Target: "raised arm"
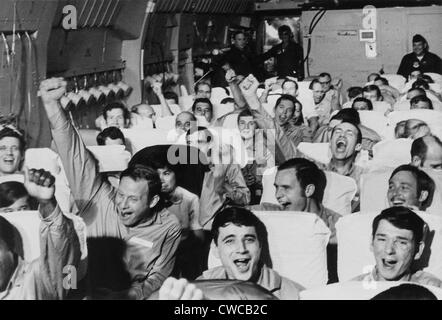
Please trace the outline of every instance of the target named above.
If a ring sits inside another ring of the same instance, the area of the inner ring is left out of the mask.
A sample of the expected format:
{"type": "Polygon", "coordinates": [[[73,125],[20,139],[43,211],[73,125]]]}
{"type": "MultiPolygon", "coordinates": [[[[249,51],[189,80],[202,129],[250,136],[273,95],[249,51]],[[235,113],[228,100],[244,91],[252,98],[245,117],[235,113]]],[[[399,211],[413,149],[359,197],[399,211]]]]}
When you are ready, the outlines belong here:
{"type": "Polygon", "coordinates": [[[159,99],[161,105],[162,115],[160,116],[172,116],[173,114],[163,94],[161,86],[163,85],[159,82],[156,82],[152,84],[152,86],[153,92],[156,94],[159,99]]]}
{"type": "Polygon", "coordinates": [[[101,188],[107,189],[104,191],[110,191],[111,187],[110,184],[103,180],[99,174],[96,161],[92,154],[86,148],[79,134],[73,126],[66,115],[59,102],[66,91],[66,82],[61,78],[53,78],[42,81],[40,85],[40,91],[46,113],[50,123],[52,136],[59,155],[64,167],[71,191],[81,212],[101,188]]]}
{"type": "Polygon", "coordinates": [[[244,98],[238,85],[238,79],[234,70],[229,68],[226,72],[225,77],[231,91],[236,104],[237,104],[239,108],[243,108],[246,107],[247,103],[244,98]]]}
{"type": "MultiPolygon", "coordinates": [[[[38,299],[65,299],[70,287],[75,288],[76,284],[68,281],[64,284],[64,280],[70,273],[70,281],[80,280],[77,277],[81,256],[81,245],[72,220],[63,215],[57,204],[54,196],[55,192],[55,177],[48,171],[31,169],[25,173],[25,186],[30,196],[36,198],[39,203],[39,210],[41,218],[40,237],[41,256],[32,265],[32,269],[36,276],[36,288],[38,299]]],[[[85,238],[83,244],[85,246],[85,238]]]]}

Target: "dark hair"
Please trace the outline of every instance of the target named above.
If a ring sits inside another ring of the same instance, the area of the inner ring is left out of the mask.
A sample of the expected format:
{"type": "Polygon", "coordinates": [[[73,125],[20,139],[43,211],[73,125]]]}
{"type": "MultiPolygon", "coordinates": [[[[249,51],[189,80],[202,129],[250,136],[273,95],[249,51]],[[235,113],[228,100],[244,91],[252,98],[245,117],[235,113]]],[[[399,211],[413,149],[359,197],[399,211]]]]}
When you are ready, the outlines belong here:
{"type": "Polygon", "coordinates": [[[96,138],[98,146],[99,145],[105,145],[105,142],[107,138],[109,138],[113,140],[120,139],[122,140],[123,144],[125,144],[125,138],[123,134],[119,128],[112,126],[107,128],[106,128],[99,133],[96,138]]]}
{"type": "Polygon", "coordinates": [[[282,100],[287,100],[292,102],[295,109],[296,104],[298,100],[294,97],[290,95],[286,94],[282,94],[277,100],[274,107],[275,108],[279,105],[282,100]]]}
{"type": "Polygon", "coordinates": [[[196,98],[192,106],[192,112],[195,112],[196,106],[199,103],[205,103],[209,105],[212,112],[213,112],[213,106],[211,102],[208,98],[196,98]]]}
{"type": "Polygon", "coordinates": [[[16,246],[15,235],[16,237],[16,230],[14,226],[7,220],[4,217],[0,216],[0,241],[4,242],[6,246],[9,251],[15,252],[16,246]]]}
{"type": "Polygon", "coordinates": [[[425,90],[419,87],[415,87],[417,88],[413,88],[409,89],[407,93],[409,93],[413,91],[419,91],[419,95],[427,96],[426,95],[426,94],[425,90]]]}
{"type": "Polygon", "coordinates": [[[197,93],[199,88],[199,86],[204,85],[205,85],[209,86],[210,90],[212,89],[211,84],[206,81],[202,81],[198,82],[196,85],[195,83],[194,89],[195,93],[197,93]]]}
{"type": "MultiPolygon", "coordinates": [[[[371,100],[368,99],[363,97],[359,97],[354,99],[352,105],[352,109],[356,109],[354,107],[355,103],[359,102],[363,102],[367,104],[368,110],[373,110],[373,105],[371,101],[371,100]]],[[[346,109],[341,109],[344,110],[346,109]]]]}
{"type": "Polygon", "coordinates": [[[123,116],[125,121],[126,121],[130,118],[130,114],[128,109],[126,108],[124,104],[118,101],[114,101],[106,105],[103,110],[103,113],[102,113],[105,120],[107,120],[107,112],[112,110],[115,109],[121,109],[123,112],[123,116]]]}
{"type": "Polygon", "coordinates": [[[11,205],[17,200],[24,197],[28,196],[28,193],[23,183],[22,183],[15,181],[5,181],[7,182],[0,183],[0,208],[2,208],[7,207],[11,205]]]}
{"type": "Polygon", "coordinates": [[[228,97],[224,98],[220,101],[220,104],[235,103],[235,102],[234,98],[228,97]]]}
{"type": "Polygon", "coordinates": [[[427,42],[425,38],[421,35],[419,34],[415,34],[412,39],[413,44],[414,43],[419,42],[424,42],[422,43],[427,44],[427,42]]]}
{"type": "Polygon", "coordinates": [[[240,207],[229,207],[219,212],[215,217],[213,221],[211,232],[215,245],[219,245],[218,244],[219,229],[226,226],[231,223],[237,226],[242,226],[255,227],[256,232],[259,242],[262,247],[267,240],[267,231],[265,226],[263,222],[254,214],[250,211],[244,208],[240,207]]]}
{"type": "Polygon", "coordinates": [[[348,96],[351,100],[359,95],[361,95],[363,91],[362,92],[363,88],[362,87],[354,86],[347,89],[348,96]]]}
{"type": "Polygon", "coordinates": [[[378,73],[370,73],[367,78],[367,80],[368,82],[371,76],[376,76],[376,78],[380,76],[380,74],[378,73]]]}
{"type": "Polygon", "coordinates": [[[238,115],[238,121],[239,123],[239,118],[242,117],[253,117],[253,113],[249,110],[251,109],[245,109],[241,111],[238,115]]]}
{"type": "Polygon", "coordinates": [[[383,85],[389,85],[389,83],[387,79],[380,76],[379,76],[373,81],[381,81],[383,85]]]}
{"type": "MultiPolygon", "coordinates": [[[[362,133],[360,127],[359,129],[359,125],[353,122],[345,120],[344,119],[341,123],[333,128],[332,133],[332,137],[335,131],[338,126],[343,123],[348,123],[354,126],[357,130],[357,143],[362,143],[362,133]]],[[[353,110],[355,109],[350,109],[346,108],[348,109],[341,109],[344,110],[353,110]]],[[[335,119],[337,118],[333,118],[331,119],[335,119]]]]}
{"type": "Polygon", "coordinates": [[[428,83],[434,83],[434,80],[428,75],[427,74],[423,74],[421,77],[421,79],[426,81],[428,83]]]}
{"type": "Polygon", "coordinates": [[[419,217],[416,213],[408,208],[401,206],[395,206],[384,210],[378,215],[374,219],[372,225],[372,234],[373,240],[381,220],[385,220],[387,221],[397,228],[404,229],[412,231],[415,243],[417,245],[424,240],[425,230],[426,224],[423,219],[419,217]]]}
{"type": "Polygon", "coordinates": [[[360,118],[358,111],[352,108],[344,108],[346,109],[342,109],[330,119],[333,120],[342,120],[342,122],[348,122],[353,124],[357,126],[361,123],[360,118]]]}
{"type": "Polygon", "coordinates": [[[371,300],[438,300],[436,296],[427,288],[417,284],[411,283],[405,283],[397,286],[392,287],[374,296],[371,300]]]}
{"type": "Polygon", "coordinates": [[[429,107],[428,109],[434,110],[433,109],[433,105],[431,100],[427,97],[422,95],[420,95],[413,97],[410,101],[410,103],[411,107],[416,104],[420,102],[424,102],[428,103],[429,107]]]}
{"type": "Polygon", "coordinates": [[[279,27],[278,30],[278,35],[284,33],[284,32],[288,32],[290,36],[291,34],[292,36],[292,31],[290,27],[286,25],[283,25],[279,27]]]}
{"type": "Polygon", "coordinates": [[[318,77],[318,78],[325,77],[329,77],[331,80],[331,75],[329,73],[325,72],[321,73],[320,73],[318,77]]]}
{"type": "Polygon", "coordinates": [[[419,88],[427,90],[429,89],[429,83],[425,80],[421,78],[419,79],[418,79],[412,84],[412,88],[414,89],[419,88]]]}
{"type": "Polygon", "coordinates": [[[442,148],[442,143],[440,139],[436,136],[425,136],[414,140],[411,147],[411,157],[417,156],[423,161],[425,161],[428,148],[427,144],[425,142],[424,138],[429,138],[434,140],[434,142],[442,148]]]}
{"type": "Polygon", "coordinates": [[[242,34],[246,35],[244,31],[242,30],[235,30],[232,34],[232,39],[235,39],[237,35],[242,34]]]}
{"type": "Polygon", "coordinates": [[[381,91],[380,90],[378,86],[374,85],[368,85],[364,87],[363,88],[363,93],[366,92],[376,91],[377,96],[378,98],[382,97],[381,91]]]}
{"type": "Polygon", "coordinates": [[[419,210],[426,210],[431,204],[433,199],[435,188],[435,183],[431,177],[426,173],[418,168],[409,164],[405,164],[398,167],[393,171],[389,179],[389,181],[399,172],[405,171],[411,173],[415,177],[417,184],[417,193],[419,197],[422,191],[428,191],[428,197],[420,205],[419,210]]]}
{"type": "Polygon", "coordinates": [[[148,190],[149,194],[148,201],[149,201],[156,195],[160,195],[161,189],[162,184],[159,176],[156,170],[150,167],[138,164],[130,166],[120,174],[120,180],[124,177],[128,177],[134,180],[134,181],[145,180],[148,182],[148,190]]]}
{"type": "Polygon", "coordinates": [[[26,143],[22,133],[21,132],[17,130],[17,131],[8,127],[4,127],[1,131],[0,129],[0,140],[6,137],[10,137],[18,139],[19,141],[20,147],[19,145],[20,152],[21,152],[23,156],[25,151],[26,145],[26,143]]]}
{"type": "Polygon", "coordinates": [[[296,173],[296,177],[304,191],[308,185],[312,184],[316,187],[312,198],[318,201],[318,202],[322,202],[327,181],[326,182],[326,177],[323,171],[319,169],[317,165],[313,162],[304,158],[293,158],[282,163],[278,168],[278,172],[284,170],[290,169],[294,169],[296,173]]]}
{"type": "Polygon", "coordinates": [[[166,100],[172,99],[176,102],[174,103],[177,104],[179,103],[179,99],[178,95],[174,92],[170,91],[165,91],[163,95],[166,100]]]}

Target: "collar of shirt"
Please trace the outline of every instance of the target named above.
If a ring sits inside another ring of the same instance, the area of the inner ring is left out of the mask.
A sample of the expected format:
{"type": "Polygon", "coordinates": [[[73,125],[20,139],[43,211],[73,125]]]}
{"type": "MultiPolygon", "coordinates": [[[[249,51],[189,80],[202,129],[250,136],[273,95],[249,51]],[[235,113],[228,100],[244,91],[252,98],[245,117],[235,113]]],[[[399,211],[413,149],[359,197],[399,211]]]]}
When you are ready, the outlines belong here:
{"type": "MultiPolygon", "coordinates": [[[[356,166],[354,163],[352,163],[349,169],[345,172],[344,176],[350,176],[355,172],[356,166]]],[[[337,167],[333,165],[332,161],[331,163],[330,161],[325,170],[333,172],[338,173],[337,167]]]]}
{"type": "Polygon", "coordinates": [[[3,300],[9,293],[13,288],[15,286],[19,286],[23,285],[23,276],[25,273],[26,262],[20,257],[18,257],[18,261],[17,266],[6,288],[7,289],[2,292],[0,292],[0,300],[3,300]]]}

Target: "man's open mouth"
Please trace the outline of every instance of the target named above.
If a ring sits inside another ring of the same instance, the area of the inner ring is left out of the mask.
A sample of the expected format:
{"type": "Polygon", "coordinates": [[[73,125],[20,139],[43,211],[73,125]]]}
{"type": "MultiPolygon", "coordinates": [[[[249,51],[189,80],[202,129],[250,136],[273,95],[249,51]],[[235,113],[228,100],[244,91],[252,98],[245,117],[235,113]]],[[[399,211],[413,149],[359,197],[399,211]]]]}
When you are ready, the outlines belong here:
{"type": "Polygon", "coordinates": [[[249,258],[243,258],[239,259],[235,259],[234,262],[235,266],[237,267],[238,271],[243,272],[245,272],[249,270],[249,263],[251,259],[249,258]]]}
{"type": "Polygon", "coordinates": [[[336,144],[336,150],[339,152],[343,152],[345,151],[347,146],[347,142],[344,140],[338,140],[336,144]]]}
{"type": "Polygon", "coordinates": [[[382,259],[383,266],[388,269],[393,269],[397,263],[397,260],[389,259],[382,259]]]}

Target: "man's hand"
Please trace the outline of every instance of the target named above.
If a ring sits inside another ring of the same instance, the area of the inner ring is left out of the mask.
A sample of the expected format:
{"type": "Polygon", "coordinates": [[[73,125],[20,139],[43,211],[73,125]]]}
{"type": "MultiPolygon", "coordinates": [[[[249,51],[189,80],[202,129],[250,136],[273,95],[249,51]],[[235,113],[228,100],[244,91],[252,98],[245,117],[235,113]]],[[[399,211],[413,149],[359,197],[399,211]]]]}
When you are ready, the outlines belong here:
{"type": "Polygon", "coordinates": [[[66,92],[66,88],[67,82],[62,78],[52,78],[44,80],[40,83],[40,89],[39,87],[40,94],[44,104],[49,104],[58,102],[63,96],[66,92]]]}
{"type": "Polygon", "coordinates": [[[163,85],[159,82],[154,82],[152,85],[153,92],[159,97],[163,95],[161,86],[163,85]]]}
{"type": "Polygon", "coordinates": [[[28,169],[30,170],[25,169],[25,180],[24,184],[27,190],[29,195],[35,198],[40,202],[48,202],[54,198],[55,190],[55,177],[48,171],[41,169],[28,169]]]}
{"type": "Polygon", "coordinates": [[[243,80],[239,86],[244,96],[251,96],[256,95],[257,90],[259,85],[259,81],[251,74],[243,80]]]}
{"type": "Polygon", "coordinates": [[[271,90],[276,83],[277,85],[277,78],[273,77],[273,78],[266,79],[265,82],[265,89],[267,90],[271,90]]]}
{"type": "Polygon", "coordinates": [[[233,69],[229,69],[226,71],[225,78],[228,84],[233,83],[235,82],[237,78],[236,79],[236,74],[234,70],[233,69]]]}
{"type": "Polygon", "coordinates": [[[159,300],[203,300],[204,298],[203,292],[199,289],[193,284],[188,283],[187,279],[176,279],[172,277],[168,277],[165,281],[159,291],[159,300]]]}

